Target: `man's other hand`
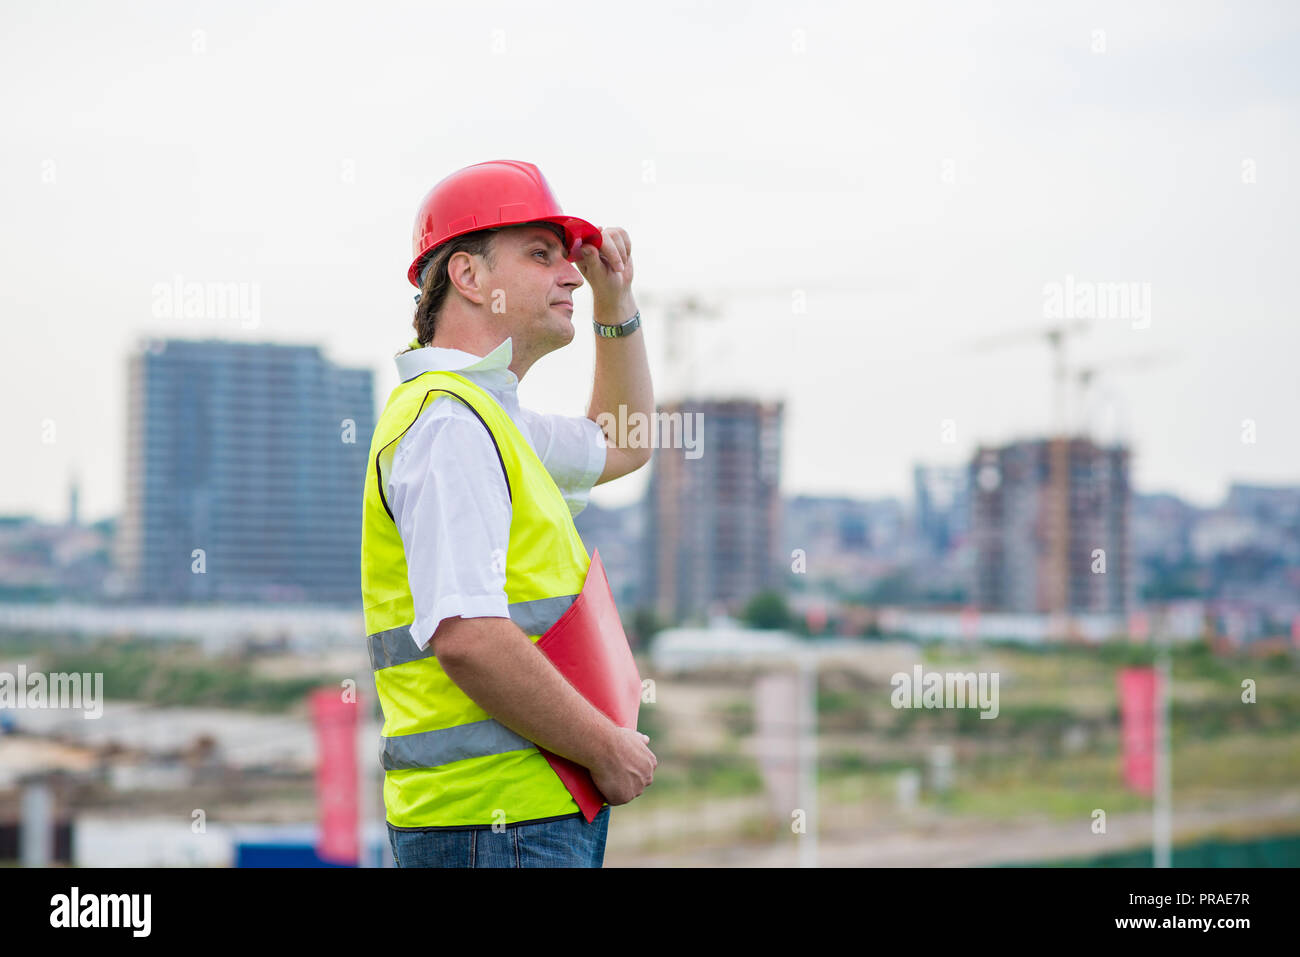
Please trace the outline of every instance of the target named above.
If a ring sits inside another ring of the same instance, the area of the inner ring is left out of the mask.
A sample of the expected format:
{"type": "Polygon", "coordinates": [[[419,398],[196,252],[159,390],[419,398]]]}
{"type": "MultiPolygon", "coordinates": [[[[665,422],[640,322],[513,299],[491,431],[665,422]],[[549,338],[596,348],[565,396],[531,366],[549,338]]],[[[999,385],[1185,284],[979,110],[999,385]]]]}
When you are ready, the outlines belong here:
{"type": "Polygon", "coordinates": [[[612,738],[612,744],[603,761],[589,770],[597,787],[610,805],[624,805],[637,797],[652,783],[654,770],[657,766],[657,759],[648,746],[649,737],[633,729],[617,727],[612,738]]]}

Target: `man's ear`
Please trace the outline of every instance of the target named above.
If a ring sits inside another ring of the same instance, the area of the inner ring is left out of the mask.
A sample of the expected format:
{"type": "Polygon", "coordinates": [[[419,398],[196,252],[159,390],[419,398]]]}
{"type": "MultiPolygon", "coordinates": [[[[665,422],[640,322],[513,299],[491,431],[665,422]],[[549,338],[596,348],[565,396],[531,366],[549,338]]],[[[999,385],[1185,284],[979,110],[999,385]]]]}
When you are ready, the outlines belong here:
{"type": "Polygon", "coordinates": [[[481,306],[485,300],[481,286],[482,276],[480,268],[481,263],[473,256],[463,251],[459,251],[451,256],[448,262],[448,276],[450,281],[463,298],[481,306]]]}

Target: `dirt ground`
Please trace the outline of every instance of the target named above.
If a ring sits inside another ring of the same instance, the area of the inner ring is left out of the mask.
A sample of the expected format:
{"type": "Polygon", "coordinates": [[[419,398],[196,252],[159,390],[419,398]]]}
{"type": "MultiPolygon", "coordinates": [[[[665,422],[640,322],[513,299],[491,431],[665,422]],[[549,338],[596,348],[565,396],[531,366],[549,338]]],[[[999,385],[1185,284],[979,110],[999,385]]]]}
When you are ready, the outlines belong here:
{"type": "MultiPolygon", "coordinates": [[[[1010,824],[977,824],[921,814],[910,828],[890,830],[830,831],[819,836],[816,860],[818,867],[969,867],[1101,855],[1151,845],[1152,817],[1148,812],[1109,816],[1106,835],[1092,834],[1086,823],[1078,825],[1032,819],[1010,824]]],[[[671,851],[649,852],[632,845],[640,835],[620,827],[618,807],[612,813],[605,863],[606,867],[799,867],[799,844],[805,837],[793,834],[771,843],[693,843],[671,851]]],[[[1288,791],[1244,804],[1176,808],[1173,825],[1174,844],[1219,835],[1242,837],[1300,831],[1300,791],[1288,791]]],[[[718,808],[714,813],[723,815],[738,808],[718,808]]],[[[674,823],[666,819],[659,826],[670,829],[674,823]]]]}

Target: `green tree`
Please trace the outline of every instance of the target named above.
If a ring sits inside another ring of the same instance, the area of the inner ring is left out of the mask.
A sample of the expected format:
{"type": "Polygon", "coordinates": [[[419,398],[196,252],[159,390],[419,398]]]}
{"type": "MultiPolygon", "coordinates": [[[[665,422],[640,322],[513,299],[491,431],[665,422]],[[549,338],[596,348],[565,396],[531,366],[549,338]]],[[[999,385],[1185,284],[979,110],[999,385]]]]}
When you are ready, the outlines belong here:
{"type": "Polygon", "coordinates": [[[746,605],[742,613],[742,620],[752,628],[761,629],[787,629],[791,626],[792,618],[784,596],[776,591],[766,590],[753,596],[746,605]]]}
{"type": "Polygon", "coordinates": [[[663,628],[663,624],[651,607],[640,605],[635,608],[631,616],[630,622],[625,623],[625,631],[628,636],[630,646],[635,650],[644,650],[648,649],[655,634],[663,628]]]}

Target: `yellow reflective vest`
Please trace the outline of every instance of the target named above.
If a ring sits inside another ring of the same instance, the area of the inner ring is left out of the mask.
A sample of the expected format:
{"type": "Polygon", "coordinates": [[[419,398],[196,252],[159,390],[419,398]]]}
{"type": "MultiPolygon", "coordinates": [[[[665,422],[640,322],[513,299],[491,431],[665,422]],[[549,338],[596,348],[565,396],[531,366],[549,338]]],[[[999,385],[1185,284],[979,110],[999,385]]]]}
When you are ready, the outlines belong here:
{"type": "Polygon", "coordinates": [[[409,631],[415,617],[403,544],[386,498],[386,481],[400,437],[437,401],[459,401],[467,405],[493,438],[512,504],[505,586],[510,617],[535,643],[578,597],[591,561],[561,493],[529,443],[494,397],[462,375],[430,370],[400,384],[392,392],[376,426],[371,445],[363,503],[362,584],[364,615],[375,685],[384,718],[381,754],[387,822],[395,828],[422,829],[539,821],[578,813],[578,806],[535,745],[490,717],[447,676],[434,655],[431,643],[419,651],[409,631]]]}

